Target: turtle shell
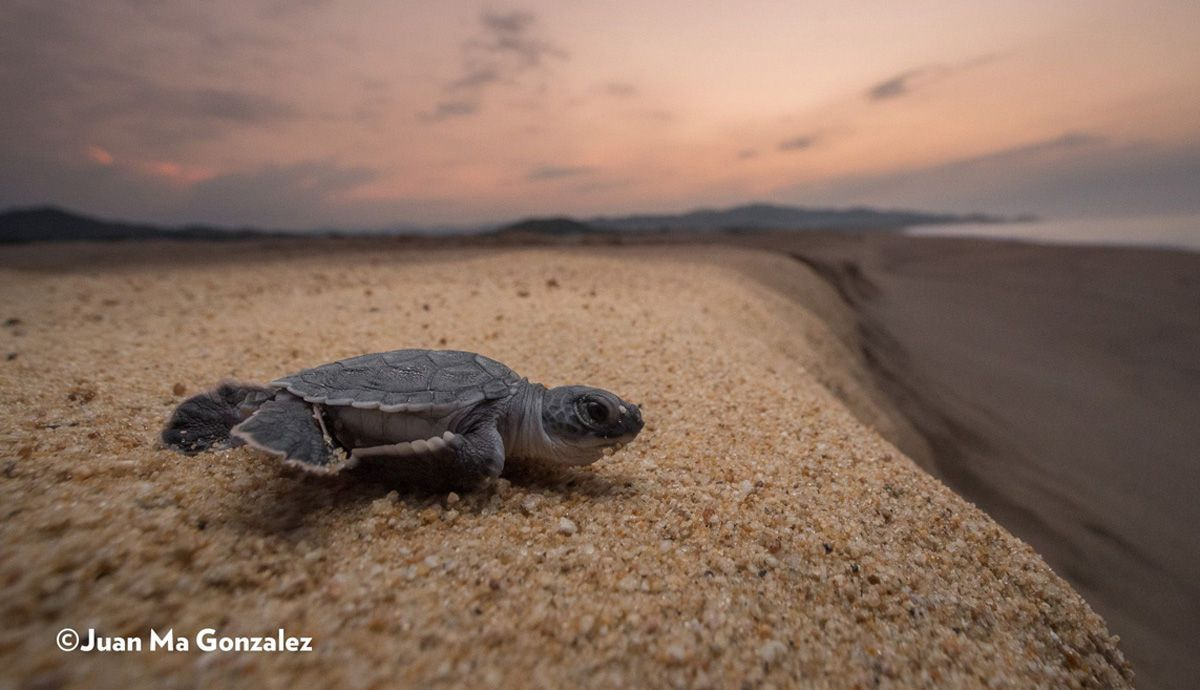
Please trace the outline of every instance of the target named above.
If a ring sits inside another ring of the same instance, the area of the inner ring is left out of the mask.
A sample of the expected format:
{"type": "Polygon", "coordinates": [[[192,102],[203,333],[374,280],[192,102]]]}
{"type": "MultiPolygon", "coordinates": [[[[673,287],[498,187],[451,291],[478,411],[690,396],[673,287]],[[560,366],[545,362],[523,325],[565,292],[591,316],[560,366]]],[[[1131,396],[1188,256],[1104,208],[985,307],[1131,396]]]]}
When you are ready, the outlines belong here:
{"type": "Polygon", "coordinates": [[[508,367],[492,359],[470,352],[442,350],[406,349],[358,356],[309,369],[273,381],[271,385],[281,387],[311,403],[395,412],[425,413],[442,415],[489,400],[504,398],[515,393],[522,379],[508,367]]]}

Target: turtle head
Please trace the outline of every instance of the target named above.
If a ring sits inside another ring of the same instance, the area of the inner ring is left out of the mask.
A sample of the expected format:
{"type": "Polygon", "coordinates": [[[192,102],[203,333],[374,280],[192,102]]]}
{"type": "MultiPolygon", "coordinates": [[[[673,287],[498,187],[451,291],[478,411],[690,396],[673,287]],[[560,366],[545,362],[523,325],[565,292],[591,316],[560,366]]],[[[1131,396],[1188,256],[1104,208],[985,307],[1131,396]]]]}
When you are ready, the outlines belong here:
{"type": "Polygon", "coordinates": [[[585,465],[596,461],[603,455],[605,449],[617,449],[635,438],[644,425],[638,406],[623,400],[615,394],[601,389],[583,386],[562,386],[546,390],[542,403],[542,428],[554,445],[555,458],[567,464],[585,465]]]}

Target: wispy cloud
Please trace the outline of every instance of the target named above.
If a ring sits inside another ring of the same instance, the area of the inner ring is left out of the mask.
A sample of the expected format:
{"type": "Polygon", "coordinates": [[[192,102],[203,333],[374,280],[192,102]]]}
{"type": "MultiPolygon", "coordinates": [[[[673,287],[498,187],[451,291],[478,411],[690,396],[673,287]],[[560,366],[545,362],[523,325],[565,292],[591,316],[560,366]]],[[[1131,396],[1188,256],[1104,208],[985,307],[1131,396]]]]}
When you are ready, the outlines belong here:
{"type": "Polygon", "coordinates": [[[210,219],[215,222],[231,225],[249,222],[267,223],[293,227],[309,227],[328,218],[331,214],[330,209],[342,203],[343,196],[378,178],[379,171],[363,166],[346,166],[331,160],[311,160],[287,165],[269,165],[254,169],[215,176],[192,185],[176,211],[178,216],[210,219]]]}
{"type": "Polygon", "coordinates": [[[527,179],[533,181],[555,180],[557,179],[578,177],[592,174],[598,171],[596,168],[591,166],[559,166],[549,165],[535,168],[526,175],[527,179]]]}
{"type": "Polygon", "coordinates": [[[325,9],[332,5],[332,0],[270,0],[261,6],[259,12],[262,17],[269,19],[273,19],[325,9]]]}
{"type": "Polygon", "coordinates": [[[541,65],[544,59],[548,57],[566,58],[566,53],[552,43],[537,36],[535,30],[536,18],[532,13],[521,11],[502,13],[488,11],[482,15],[481,22],[485,30],[484,39],[474,42],[474,46],[489,54],[516,56],[521,67],[532,68],[541,65]]]}
{"type": "Polygon", "coordinates": [[[474,115],[480,110],[480,104],[478,100],[473,99],[471,100],[445,100],[437,103],[433,111],[428,114],[428,119],[435,120],[442,120],[455,117],[474,115]]]}
{"type": "Polygon", "coordinates": [[[392,104],[393,100],[390,83],[386,80],[369,77],[360,80],[358,100],[353,110],[352,117],[358,122],[369,125],[376,125],[392,104]]]}
{"type": "Polygon", "coordinates": [[[900,169],[878,174],[848,176],[837,180],[805,183],[777,191],[779,196],[829,204],[860,204],[1013,214],[1031,212],[1062,216],[1117,214],[1197,213],[1200,207],[1194,192],[1196,179],[1200,179],[1200,147],[1121,142],[1085,132],[1069,131],[1062,134],[926,166],[900,169]]]}
{"type": "Polygon", "coordinates": [[[875,85],[867,91],[867,99],[875,101],[880,101],[903,96],[911,90],[913,81],[918,77],[928,72],[928,68],[924,69],[911,70],[898,74],[875,85]]]}
{"type": "Polygon", "coordinates": [[[18,157],[19,166],[0,166],[0,208],[49,198],[64,206],[118,218],[131,218],[173,223],[203,222],[231,226],[254,225],[262,227],[309,228],[332,224],[347,225],[347,217],[378,222],[407,217],[405,212],[428,211],[437,200],[389,199],[385,204],[369,199],[351,198],[354,192],[383,175],[381,171],[363,166],[345,165],[332,160],[309,160],[291,164],[255,166],[221,174],[165,160],[117,159],[113,165],[103,165],[90,161],[63,162],[42,158],[18,157]]]}
{"type": "Polygon", "coordinates": [[[103,166],[110,166],[114,164],[115,160],[112,154],[104,148],[94,145],[87,145],[84,150],[84,155],[91,161],[96,164],[103,166]]]}
{"type": "Polygon", "coordinates": [[[607,95],[618,98],[632,98],[638,96],[640,91],[636,85],[627,82],[615,81],[604,83],[601,87],[602,92],[607,95]]]}
{"type": "Polygon", "coordinates": [[[97,84],[107,84],[102,94],[78,106],[78,113],[99,126],[119,128],[135,143],[150,149],[169,148],[181,141],[200,141],[221,138],[238,129],[277,127],[302,117],[300,110],[291,103],[274,97],[237,90],[213,88],[179,88],[131,74],[115,74],[108,80],[97,80],[97,84]]]}
{"type": "Polygon", "coordinates": [[[129,167],[142,174],[157,178],[173,186],[184,188],[196,183],[212,178],[214,174],[212,170],[202,167],[185,165],[173,161],[153,160],[133,161],[129,167]]]}
{"type": "Polygon", "coordinates": [[[249,125],[271,124],[294,118],[298,113],[297,108],[286,102],[264,95],[235,90],[207,88],[184,90],[167,87],[143,80],[136,88],[134,93],[152,108],[169,117],[187,117],[195,119],[249,125]]]}
{"type": "Polygon", "coordinates": [[[461,90],[470,91],[478,89],[482,87],[500,80],[501,75],[498,70],[490,66],[485,66],[465,74],[448,85],[447,90],[452,92],[461,90]]]}
{"type": "Polygon", "coordinates": [[[184,187],[213,177],[215,174],[211,169],[200,166],[191,166],[168,160],[132,158],[118,158],[101,146],[90,144],[83,148],[83,158],[92,164],[105,168],[114,168],[128,175],[154,178],[158,181],[167,183],[177,187],[184,187]]]}
{"type": "Polygon", "coordinates": [[[0,110],[0,151],[59,155],[101,139],[114,155],[136,149],[141,157],[171,157],[181,149],[221,139],[241,129],[280,125],[304,116],[293,93],[281,90],[277,95],[256,87],[242,76],[257,70],[274,74],[276,63],[270,58],[287,46],[262,33],[221,44],[211,44],[210,36],[239,33],[234,29],[224,32],[176,6],[156,5],[154,11],[139,12],[129,7],[72,6],[65,3],[16,3],[10,31],[0,49],[0,92],[22,96],[10,98],[0,110]],[[201,56],[205,68],[184,72],[175,67],[192,51],[201,56]],[[129,32],[118,42],[107,34],[121,21],[122,30],[129,32]],[[182,13],[192,17],[190,25],[183,26],[182,13]]]}
{"type": "Polygon", "coordinates": [[[979,156],[954,161],[954,165],[971,165],[984,162],[1007,158],[1025,157],[1048,152],[1079,149],[1091,147],[1107,143],[1106,138],[1084,132],[1070,131],[1058,136],[1000,150],[979,156]]]}
{"type": "Polygon", "coordinates": [[[873,85],[864,93],[867,100],[877,102],[900,98],[959,72],[975,68],[994,61],[1002,56],[995,53],[985,53],[960,62],[952,63],[935,63],[903,71],[873,85]]]}
{"type": "Polygon", "coordinates": [[[808,149],[817,143],[817,137],[808,135],[797,137],[780,142],[777,147],[779,151],[789,152],[800,151],[808,149]]]}
{"type": "Polygon", "coordinates": [[[480,31],[462,43],[462,65],[459,75],[447,82],[443,89],[443,96],[430,111],[423,113],[425,120],[435,122],[454,118],[474,115],[481,111],[487,90],[494,87],[514,84],[527,74],[543,70],[549,61],[567,59],[567,53],[539,35],[535,14],[522,11],[502,12],[486,11],[479,17],[480,31]]]}

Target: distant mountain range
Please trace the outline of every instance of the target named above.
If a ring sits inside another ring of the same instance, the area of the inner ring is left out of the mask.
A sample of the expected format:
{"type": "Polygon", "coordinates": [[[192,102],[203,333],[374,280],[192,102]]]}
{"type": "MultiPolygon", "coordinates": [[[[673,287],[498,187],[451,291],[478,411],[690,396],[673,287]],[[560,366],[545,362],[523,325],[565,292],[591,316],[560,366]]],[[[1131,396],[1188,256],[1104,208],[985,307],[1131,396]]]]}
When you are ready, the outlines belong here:
{"type": "Polygon", "coordinates": [[[58,242],[71,241],[108,241],[162,239],[229,240],[288,235],[287,233],[250,228],[235,229],[196,225],[171,228],[130,222],[101,220],[53,207],[27,208],[0,213],[0,243],[58,242]]]}
{"type": "Polygon", "coordinates": [[[566,217],[531,218],[509,224],[479,228],[429,228],[411,227],[372,231],[348,230],[293,231],[190,225],[179,227],[168,227],[139,223],[102,220],[54,207],[15,209],[0,214],[0,243],[139,240],[150,239],[231,240],[266,237],[352,236],[357,237],[445,234],[524,233],[551,235],[569,235],[599,232],[628,232],[674,230],[714,231],[719,230],[808,230],[817,229],[894,230],[917,225],[1003,222],[1009,219],[978,214],[958,215],[907,211],[893,211],[864,208],[820,209],[764,204],[751,204],[725,209],[700,209],[678,214],[651,214],[610,217],[603,216],[582,220],[566,217]]]}
{"type": "Polygon", "coordinates": [[[896,210],[880,210],[862,207],[844,209],[812,208],[756,203],[724,209],[703,208],[679,214],[658,214],[592,218],[585,223],[598,228],[616,230],[672,230],[683,229],[706,230],[771,229],[779,230],[838,229],[894,229],[919,225],[954,223],[975,223],[998,222],[1005,219],[980,214],[962,215],[896,210]]]}

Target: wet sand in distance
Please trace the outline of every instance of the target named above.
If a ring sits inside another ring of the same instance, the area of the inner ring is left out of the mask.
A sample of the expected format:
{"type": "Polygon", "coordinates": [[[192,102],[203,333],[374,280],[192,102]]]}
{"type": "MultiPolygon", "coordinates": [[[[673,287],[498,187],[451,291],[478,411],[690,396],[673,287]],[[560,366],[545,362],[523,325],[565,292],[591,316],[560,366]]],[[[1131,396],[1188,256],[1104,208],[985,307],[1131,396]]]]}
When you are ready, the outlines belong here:
{"type": "Polygon", "coordinates": [[[917,437],[884,433],[921,464],[1030,544],[1106,618],[1135,667],[1139,688],[1189,688],[1200,675],[1200,549],[1196,548],[1200,513],[1200,253],[1130,248],[1046,246],[1015,242],[824,233],[778,234],[755,238],[774,250],[790,252],[827,278],[858,318],[851,338],[888,400],[882,406],[914,423],[917,437]]]}

